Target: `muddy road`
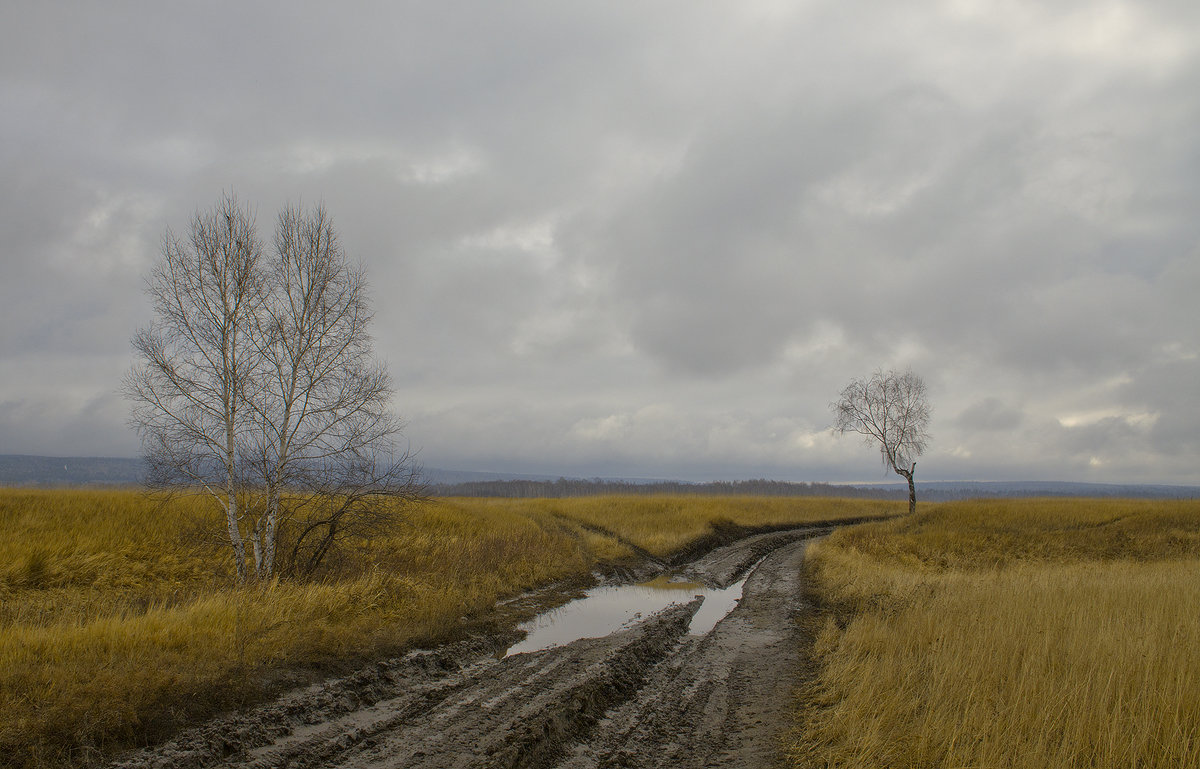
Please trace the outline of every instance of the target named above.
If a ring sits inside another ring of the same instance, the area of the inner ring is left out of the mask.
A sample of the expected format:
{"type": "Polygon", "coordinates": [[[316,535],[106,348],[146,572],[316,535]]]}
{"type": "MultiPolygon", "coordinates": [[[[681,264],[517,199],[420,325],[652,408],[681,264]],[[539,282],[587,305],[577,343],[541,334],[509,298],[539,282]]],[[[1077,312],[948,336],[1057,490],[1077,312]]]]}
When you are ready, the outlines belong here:
{"type": "Polygon", "coordinates": [[[413,767],[444,769],[452,767],[733,767],[747,769],[780,765],[779,731],[787,726],[803,641],[795,618],[804,610],[800,572],[806,544],[829,527],[755,535],[716,550],[679,570],[686,578],[714,590],[744,582],[736,607],[702,635],[688,630],[703,600],[684,593],[677,604],[635,620],[603,637],[582,639],[538,651],[505,654],[516,637],[467,642],[411,654],[361,670],[352,676],[298,690],[270,704],[192,729],[164,746],[127,756],[115,765],[129,769],[202,767],[294,767],[298,769],[413,767]]]}

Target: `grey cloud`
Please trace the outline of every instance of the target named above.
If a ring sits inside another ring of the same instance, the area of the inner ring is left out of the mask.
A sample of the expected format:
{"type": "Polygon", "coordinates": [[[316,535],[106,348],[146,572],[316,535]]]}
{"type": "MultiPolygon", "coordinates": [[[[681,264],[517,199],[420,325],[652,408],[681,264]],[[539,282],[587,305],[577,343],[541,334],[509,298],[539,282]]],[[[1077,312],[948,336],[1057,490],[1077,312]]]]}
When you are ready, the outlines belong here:
{"type": "MultiPolygon", "coordinates": [[[[114,432],[114,425],[123,425],[127,412],[126,405],[115,393],[102,392],[87,400],[77,403],[61,400],[53,402],[31,398],[0,401],[0,453],[70,456],[133,456],[137,450],[135,437],[123,430],[114,432]]],[[[79,376],[86,376],[86,372],[80,371],[79,376]]]]}
{"type": "Polygon", "coordinates": [[[70,8],[17,2],[0,9],[0,229],[4,230],[0,399],[11,405],[0,428],[8,445],[64,454],[72,435],[123,454],[131,444],[119,402],[83,409],[87,394],[64,383],[102,375],[93,392],[112,392],[128,362],[128,335],[151,319],[139,288],[163,234],[230,188],[257,205],[265,232],[285,200],[324,201],[373,284],[378,348],[397,376],[397,403],[427,461],[497,468],[500,462],[646,475],[754,472],[799,478],[877,478],[877,458],[859,445],[813,439],[828,422],[827,403],[847,380],[879,366],[917,366],[936,390],[934,440],[925,471],[979,477],[1034,473],[1195,480],[1197,408],[1187,394],[1200,344],[1193,307],[1200,282],[1200,154],[1194,128],[1200,116],[1200,11],[1193,2],[1112,3],[1125,22],[1078,31],[1103,10],[1090,3],[906,7],[890,3],[510,5],[323,5],[70,8]],[[577,424],[626,424],[622,440],[599,440],[577,424]],[[1054,420],[1061,412],[1110,416],[1068,428],[1054,420]]]}
{"type": "Polygon", "coordinates": [[[1132,475],[1155,473],[1160,468],[1154,468],[1147,460],[1153,455],[1146,450],[1144,431],[1121,417],[1107,417],[1093,423],[1076,427],[1062,427],[1049,431],[1047,436],[1060,450],[1059,461],[1069,467],[1074,467],[1077,473],[1087,473],[1092,477],[1120,479],[1132,475]]]}
{"type": "Polygon", "coordinates": [[[1200,379],[1200,359],[1194,346],[1188,351],[1171,345],[1158,353],[1164,357],[1136,373],[1122,389],[1122,398],[1133,410],[1152,415],[1153,423],[1149,430],[1149,439],[1155,452],[1175,457],[1190,457],[1200,450],[1200,413],[1196,406],[1196,386],[1200,379]]]}
{"type": "Polygon", "coordinates": [[[961,412],[955,419],[955,426],[968,431],[999,431],[1010,430],[1018,426],[1022,420],[1022,413],[1018,410],[1007,405],[998,398],[991,397],[977,402],[961,412]]]}

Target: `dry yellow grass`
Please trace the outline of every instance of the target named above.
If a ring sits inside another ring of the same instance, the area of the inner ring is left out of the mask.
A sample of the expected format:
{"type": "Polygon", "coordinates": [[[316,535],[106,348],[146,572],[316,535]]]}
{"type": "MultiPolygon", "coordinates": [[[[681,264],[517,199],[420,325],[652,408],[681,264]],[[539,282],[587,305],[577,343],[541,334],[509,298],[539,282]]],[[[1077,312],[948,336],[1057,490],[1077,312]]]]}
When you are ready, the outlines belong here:
{"type": "Polygon", "coordinates": [[[165,507],[135,491],[0,491],[0,755],[16,766],[46,767],[74,763],[165,734],[178,724],[262,696],[266,683],[282,671],[319,669],[454,637],[467,619],[485,617],[499,599],[559,580],[586,578],[594,568],[636,558],[634,546],[665,556],[707,534],[714,519],[754,526],[873,514],[896,506],[831,500],[771,500],[658,497],[563,500],[445,500],[413,508],[394,535],[359,544],[350,565],[313,584],[286,583],[235,589],[229,560],[221,546],[200,544],[186,534],[205,509],[202,499],[180,499],[165,507]]]}
{"type": "Polygon", "coordinates": [[[468,510],[454,504],[428,505],[412,510],[397,535],[364,545],[363,568],[326,582],[233,589],[228,561],[221,548],[184,544],[198,502],[185,500],[165,508],[135,492],[121,491],[0,491],[0,729],[0,752],[19,764],[52,765],[158,734],[191,716],[229,706],[259,694],[263,679],[278,669],[318,667],[452,637],[463,616],[484,613],[497,599],[561,578],[587,573],[594,561],[578,546],[578,537],[557,519],[502,510],[468,510]]]}
{"type": "Polygon", "coordinates": [[[899,515],[906,507],[899,502],[814,498],[679,496],[608,496],[557,500],[526,500],[520,502],[534,509],[614,532],[624,540],[658,557],[665,557],[682,550],[711,531],[714,523],[727,522],[751,528],[790,525],[872,516],[899,515]]]}
{"type": "Polygon", "coordinates": [[[1200,603],[1200,502],[1022,500],[931,505],[915,516],[843,530],[810,550],[809,573],[823,599],[838,608],[844,627],[829,618],[814,645],[820,675],[805,697],[793,746],[795,765],[831,767],[1200,767],[1200,625],[1194,610],[1200,603]]]}

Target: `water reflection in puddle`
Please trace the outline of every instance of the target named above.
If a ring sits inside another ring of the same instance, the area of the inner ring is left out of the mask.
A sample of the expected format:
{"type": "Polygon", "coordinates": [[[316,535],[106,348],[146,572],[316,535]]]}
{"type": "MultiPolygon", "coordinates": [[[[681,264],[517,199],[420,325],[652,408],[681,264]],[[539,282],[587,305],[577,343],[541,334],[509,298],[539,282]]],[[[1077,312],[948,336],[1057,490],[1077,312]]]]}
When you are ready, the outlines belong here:
{"type": "Polygon", "coordinates": [[[508,650],[506,656],[520,653],[538,651],[584,638],[603,637],[635,623],[672,605],[689,602],[696,596],[704,599],[689,627],[689,635],[705,635],[734,608],[741,597],[746,578],[723,589],[710,589],[698,583],[673,581],[665,575],[648,582],[635,585],[597,587],[589,590],[585,596],[543,614],[520,626],[527,634],[526,638],[508,650]]]}

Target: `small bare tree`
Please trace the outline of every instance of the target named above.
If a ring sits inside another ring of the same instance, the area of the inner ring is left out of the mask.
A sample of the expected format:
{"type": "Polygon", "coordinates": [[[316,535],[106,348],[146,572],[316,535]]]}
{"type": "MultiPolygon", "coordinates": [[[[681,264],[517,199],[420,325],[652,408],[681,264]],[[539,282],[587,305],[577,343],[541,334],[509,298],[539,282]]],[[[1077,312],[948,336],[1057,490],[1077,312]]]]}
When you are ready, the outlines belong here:
{"type": "Polygon", "coordinates": [[[230,195],[212,213],[195,216],[190,247],[168,234],[162,262],[147,281],[160,322],[134,336],[134,347],[144,360],[127,377],[126,392],[133,404],[132,423],[142,437],[152,486],[163,489],[202,488],[221,502],[239,579],[268,579],[278,572],[277,557],[281,530],[286,532],[289,573],[311,574],[335,545],[348,536],[376,531],[395,522],[403,503],[422,497],[411,454],[395,450],[402,424],[388,411],[392,393],[388,371],[374,361],[368,328],[371,316],[363,272],[347,260],[329,216],[321,206],[307,213],[290,205],[279,215],[272,256],[263,257],[252,216],[230,195]]]}
{"type": "Polygon", "coordinates": [[[929,437],[927,429],[931,414],[926,398],[926,387],[922,378],[908,370],[902,372],[876,370],[868,380],[855,379],[843,390],[838,400],[830,405],[835,417],[834,430],[839,433],[854,432],[863,435],[868,444],[878,444],[884,466],[908,480],[910,514],[916,510],[916,494],[914,478],[917,457],[924,453],[929,437]]]}

